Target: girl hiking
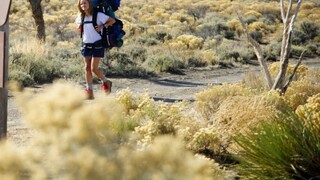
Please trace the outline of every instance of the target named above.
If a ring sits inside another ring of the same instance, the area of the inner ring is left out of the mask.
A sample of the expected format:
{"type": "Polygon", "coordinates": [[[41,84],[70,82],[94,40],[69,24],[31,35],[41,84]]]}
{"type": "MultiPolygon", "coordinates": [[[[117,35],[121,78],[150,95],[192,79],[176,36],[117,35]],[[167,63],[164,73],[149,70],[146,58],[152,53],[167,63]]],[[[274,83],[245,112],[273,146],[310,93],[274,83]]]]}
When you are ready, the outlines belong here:
{"type": "Polygon", "coordinates": [[[112,82],[105,77],[102,71],[98,70],[100,60],[104,57],[104,49],[101,35],[103,27],[108,27],[115,23],[115,19],[112,18],[100,12],[97,13],[96,22],[97,26],[96,24],[95,28],[92,22],[93,16],[93,8],[91,0],[78,0],[78,4],[77,7],[79,11],[79,14],[75,22],[79,25],[79,30],[81,33],[82,40],[81,53],[84,61],[85,69],[86,88],[85,91],[88,99],[94,99],[93,90],[93,72],[101,81],[103,90],[107,94],[111,93],[112,82]]]}

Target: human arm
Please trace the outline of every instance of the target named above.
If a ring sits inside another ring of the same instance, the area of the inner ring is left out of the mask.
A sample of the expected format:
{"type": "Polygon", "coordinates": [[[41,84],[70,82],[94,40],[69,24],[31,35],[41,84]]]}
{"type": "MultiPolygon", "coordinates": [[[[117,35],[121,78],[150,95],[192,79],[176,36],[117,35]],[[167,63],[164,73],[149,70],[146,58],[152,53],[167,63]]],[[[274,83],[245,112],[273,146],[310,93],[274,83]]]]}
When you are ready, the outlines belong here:
{"type": "Polygon", "coordinates": [[[97,15],[101,15],[102,17],[100,17],[105,19],[101,20],[99,24],[101,24],[95,27],[95,28],[98,32],[101,31],[105,26],[106,28],[113,25],[116,21],[115,19],[108,16],[104,14],[102,15],[100,13],[97,15]]]}

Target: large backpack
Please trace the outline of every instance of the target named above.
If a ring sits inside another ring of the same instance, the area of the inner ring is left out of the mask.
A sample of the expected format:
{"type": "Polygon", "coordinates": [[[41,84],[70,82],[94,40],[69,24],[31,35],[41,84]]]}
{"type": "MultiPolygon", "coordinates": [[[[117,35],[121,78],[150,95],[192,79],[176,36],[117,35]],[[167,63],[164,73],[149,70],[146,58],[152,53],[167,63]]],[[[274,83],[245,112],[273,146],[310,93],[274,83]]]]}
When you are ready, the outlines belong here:
{"type": "MultiPolygon", "coordinates": [[[[93,6],[93,14],[92,23],[94,27],[97,26],[96,22],[98,12],[101,12],[116,20],[116,21],[113,25],[106,28],[104,26],[102,36],[99,32],[102,38],[102,43],[105,48],[110,49],[114,47],[121,47],[123,44],[123,37],[126,33],[123,29],[123,24],[121,20],[117,19],[114,12],[117,11],[120,5],[120,0],[92,0],[93,6]]],[[[87,22],[84,22],[84,16],[82,19],[82,25],[87,22]]]]}

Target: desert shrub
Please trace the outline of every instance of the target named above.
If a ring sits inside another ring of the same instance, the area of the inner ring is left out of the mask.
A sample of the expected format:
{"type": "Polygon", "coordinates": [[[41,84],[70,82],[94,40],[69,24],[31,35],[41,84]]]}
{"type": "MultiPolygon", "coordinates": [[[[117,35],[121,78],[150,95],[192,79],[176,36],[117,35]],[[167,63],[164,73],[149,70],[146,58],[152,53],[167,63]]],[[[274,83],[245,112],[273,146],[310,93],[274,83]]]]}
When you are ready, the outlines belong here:
{"type": "Polygon", "coordinates": [[[142,48],[128,47],[122,51],[112,50],[107,54],[106,58],[102,60],[103,64],[109,69],[105,68],[103,69],[106,73],[110,75],[125,76],[132,76],[141,77],[146,76],[150,74],[147,70],[142,67],[141,66],[141,62],[139,61],[144,61],[145,56],[146,56],[144,47],[142,48]]]}
{"type": "Polygon", "coordinates": [[[204,40],[203,39],[203,38],[192,35],[188,35],[184,34],[184,35],[179,36],[171,42],[170,43],[169,45],[173,48],[182,49],[201,49],[203,45],[204,40]]]}
{"type": "Polygon", "coordinates": [[[207,64],[194,57],[192,57],[188,59],[186,63],[187,63],[187,67],[203,67],[207,64]]]}
{"type": "Polygon", "coordinates": [[[23,179],[29,179],[31,171],[30,170],[29,165],[26,160],[28,159],[27,155],[20,152],[18,148],[9,143],[2,141],[0,145],[2,152],[0,155],[0,178],[3,179],[10,179],[14,180],[23,179]]]}
{"type": "Polygon", "coordinates": [[[227,150],[237,154],[238,148],[234,143],[233,138],[240,132],[244,134],[250,129],[256,127],[263,121],[280,112],[287,106],[285,101],[280,97],[278,92],[274,91],[264,92],[259,95],[251,96],[231,96],[225,99],[220,105],[217,111],[211,118],[213,126],[217,132],[220,132],[220,140],[224,145],[227,150]]]}
{"type": "Polygon", "coordinates": [[[254,22],[248,25],[249,32],[250,31],[259,31],[263,33],[264,34],[266,34],[272,31],[272,29],[267,25],[262,22],[258,21],[259,22],[254,22]]]}
{"type": "Polygon", "coordinates": [[[176,135],[178,126],[182,120],[183,121],[184,117],[182,114],[181,110],[177,107],[173,105],[169,105],[162,102],[152,102],[143,106],[142,106],[135,112],[133,116],[139,116],[140,122],[139,126],[135,127],[135,132],[142,137],[140,141],[143,146],[149,145],[156,136],[165,135],[176,135]]]}
{"type": "Polygon", "coordinates": [[[272,25],[276,24],[279,20],[277,19],[276,15],[272,14],[265,14],[263,17],[263,22],[268,25],[272,25]]]}
{"type": "Polygon", "coordinates": [[[260,43],[262,43],[263,36],[262,32],[258,31],[253,31],[248,34],[255,40],[260,43]]]}
{"type": "Polygon", "coordinates": [[[121,156],[123,159],[128,159],[124,165],[124,172],[123,179],[149,179],[153,178],[166,179],[178,179],[182,178],[188,180],[200,178],[200,179],[207,178],[214,178],[221,179],[227,178],[232,178],[236,175],[229,171],[220,170],[218,165],[208,159],[201,156],[194,156],[190,153],[185,151],[182,143],[178,141],[172,141],[173,139],[168,137],[156,138],[154,145],[144,151],[136,151],[132,152],[129,148],[128,150],[123,150],[121,156]],[[127,158],[127,156],[131,156],[131,158],[127,158]]]}
{"type": "Polygon", "coordinates": [[[253,59],[255,56],[255,55],[252,48],[247,45],[240,44],[240,42],[224,39],[221,43],[216,49],[216,53],[220,62],[229,62],[227,61],[234,62],[238,62],[245,63],[249,60],[253,59]]]}
{"type": "Polygon", "coordinates": [[[213,86],[203,91],[196,94],[195,97],[195,109],[199,112],[201,116],[204,120],[209,121],[214,115],[218,110],[221,104],[227,98],[231,96],[236,96],[241,95],[246,96],[253,95],[255,92],[251,89],[246,87],[242,84],[224,84],[221,86],[213,86]]]}
{"type": "Polygon", "coordinates": [[[205,24],[198,28],[197,33],[196,31],[196,36],[198,36],[204,39],[211,38],[209,37],[213,37],[218,34],[217,33],[215,30],[215,28],[214,24],[205,24]]]}
{"type": "Polygon", "coordinates": [[[29,73],[31,77],[36,81],[34,82],[41,83],[52,82],[54,79],[60,77],[61,73],[60,68],[60,63],[51,59],[52,60],[43,59],[41,58],[37,59],[37,58],[30,62],[29,73]]]}
{"type": "Polygon", "coordinates": [[[306,103],[308,98],[319,93],[320,93],[319,79],[320,75],[318,70],[309,70],[307,74],[302,78],[301,78],[297,81],[293,81],[292,83],[287,90],[284,96],[285,99],[288,103],[292,109],[296,109],[299,105],[302,105],[306,103]]]}
{"type": "Polygon", "coordinates": [[[204,18],[207,12],[210,8],[208,5],[198,5],[200,6],[188,7],[188,13],[189,15],[194,17],[195,20],[199,20],[200,18],[204,18]]]}
{"type": "Polygon", "coordinates": [[[135,124],[134,129],[135,133],[139,135],[140,139],[141,145],[148,146],[152,142],[155,137],[166,134],[175,135],[177,134],[178,128],[183,129],[187,126],[191,126],[192,123],[188,124],[186,119],[182,112],[184,105],[180,103],[167,104],[163,102],[156,102],[150,98],[147,92],[142,93],[138,94],[134,94],[130,89],[126,89],[121,91],[117,92],[117,100],[124,106],[127,113],[127,122],[134,122],[130,124],[135,124]]]}
{"type": "Polygon", "coordinates": [[[151,33],[148,35],[152,38],[154,38],[159,41],[163,43],[164,42],[166,41],[164,40],[170,40],[172,39],[172,35],[169,34],[169,33],[162,31],[158,31],[151,33]]]}
{"type": "Polygon", "coordinates": [[[299,58],[301,56],[302,52],[304,52],[303,57],[312,57],[313,55],[311,51],[307,51],[309,50],[304,46],[298,46],[292,45],[290,53],[290,57],[299,58]]]}
{"type": "Polygon", "coordinates": [[[292,36],[292,44],[295,45],[302,45],[306,43],[308,39],[307,33],[306,35],[304,32],[298,31],[293,31],[292,36]]]}
{"type": "Polygon", "coordinates": [[[304,34],[309,38],[307,39],[312,39],[316,37],[320,32],[319,29],[319,25],[318,25],[313,22],[307,21],[305,21],[301,23],[300,28],[304,34]]]}
{"type": "Polygon", "coordinates": [[[243,28],[240,21],[237,19],[232,19],[228,21],[227,24],[227,25],[230,29],[231,30],[235,32],[236,32],[237,35],[240,36],[243,34],[243,28]]]}
{"type": "Polygon", "coordinates": [[[134,94],[129,88],[117,92],[117,100],[124,106],[127,113],[130,113],[131,111],[135,111],[142,107],[142,106],[146,106],[151,103],[152,103],[152,100],[146,92],[142,94],[134,94]]]}
{"type": "Polygon", "coordinates": [[[175,57],[171,55],[160,55],[158,56],[152,56],[148,57],[145,63],[147,66],[149,68],[156,72],[166,72],[177,73],[181,70],[180,69],[184,68],[185,64],[184,63],[179,57],[175,57]]]}
{"type": "Polygon", "coordinates": [[[206,39],[214,37],[218,35],[221,35],[228,39],[233,39],[234,35],[234,32],[231,30],[229,28],[225,23],[212,23],[212,22],[208,24],[204,24],[198,27],[197,31],[195,32],[196,36],[198,36],[204,39],[206,39]]]}
{"type": "Polygon", "coordinates": [[[222,142],[219,132],[212,126],[207,126],[209,127],[200,128],[197,132],[193,134],[192,138],[187,144],[188,149],[190,149],[194,152],[200,154],[202,154],[207,157],[213,159],[221,164],[225,164],[230,163],[229,159],[227,159],[228,155],[228,153],[226,149],[227,145],[222,142]]]}
{"type": "Polygon", "coordinates": [[[230,30],[227,30],[223,32],[223,36],[227,39],[234,39],[235,37],[235,32],[230,30]]]}
{"type": "MultiPolygon", "coordinates": [[[[320,118],[319,114],[320,110],[320,94],[315,94],[317,95],[312,96],[307,99],[307,103],[303,105],[299,105],[296,110],[296,114],[302,119],[306,121],[312,120],[313,121],[311,124],[307,122],[305,123],[310,125],[314,125],[314,129],[315,127],[319,132],[320,134],[320,118]]],[[[313,127],[308,127],[311,128],[313,127]]]]}
{"type": "Polygon", "coordinates": [[[260,179],[310,179],[319,177],[320,160],[319,153],[320,140],[319,131],[313,124],[312,117],[308,118],[307,121],[299,117],[293,112],[288,109],[287,112],[285,112],[261,123],[259,128],[249,130],[249,135],[242,136],[238,136],[237,143],[244,149],[238,154],[240,161],[239,167],[241,177],[245,178],[260,179]]]}
{"type": "Polygon", "coordinates": [[[312,44],[308,44],[306,47],[306,54],[312,57],[317,56],[315,55],[320,55],[320,54],[318,54],[317,50],[317,46],[312,44]]]}
{"type": "Polygon", "coordinates": [[[259,18],[263,15],[262,14],[254,10],[250,10],[244,14],[246,16],[251,18],[252,17],[259,18]]]}
{"type": "Polygon", "coordinates": [[[83,63],[79,63],[79,59],[71,59],[69,60],[63,61],[61,64],[61,73],[60,77],[66,79],[70,79],[76,81],[74,82],[78,82],[85,79],[84,67],[83,63]]]}
{"type": "Polygon", "coordinates": [[[258,20],[259,19],[255,16],[249,16],[247,17],[243,20],[245,24],[250,24],[254,22],[257,22],[258,20]]]}
{"type": "MultiPolygon", "coordinates": [[[[300,65],[297,70],[295,76],[294,80],[298,80],[298,79],[303,77],[307,74],[308,74],[309,67],[308,69],[308,67],[304,65],[300,65]]],[[[270,72],[272,77],[276,77],[276,76],[279,71],[280,66],[280,62],[273,62],[273,63],[269,65],[269,70],[270,72]]],[[[290,64],[289,62],[286,74],[286,78],[287,77],[292,74],[293,71],[295,67],[295,64],[290,64]]]]}
{"type": "Polygon", "coordinates": [[[244,73],[244,76],[242,81],[245,85],[249,87],[249,88],[256,89],[259,91],[265,91],[269,90],[269,88],[266,81],[263,73],[261,72],[248,71],[244,73]]]}
{"type": "Polygon", "coordinates": [[[239,61],[240,56],[239,52],[235,51],[230,51],[232,52],[222,52],[220,55],[220,60],[228,60],[237,61],[235,62],[239,61]]]}
{"type": "Polygon", "coordinates": [[[32,77],[28,74],[22,71],[16,70],[11,70],[13,71],[9,71],[8,80],[10,81],[14,81],[19,82],[22,86],[26,87],[30,86],[29,87],[34,85],[36,84],[32,77]]]}
{"type": "MultiPolygon", "coordinates": [[[[15,177],[19,178],[26,173],[30,179],[124,179],[132,180],[137,179],[150,179],[154,178],[165,179],[198,179],[222,179],[235,177],[235,173],[223,170],[213,161],[201,156],[197,156],[186,150],[184,144],[177,138],[167,136],[155,137],[153,142],[147,146],[139,146],[133,135],[131,140],[126,138],[127,134],[118,132],[120,125],[128,114],[126,110],[118,100],[111,98],[104,99],[93,103],[86,103],[83,92],[75,90],[74,84],[67,84],[59,82],[54,84],[35,96],[26,92],[22,94],[16,94],[21,107],[23,116],[29,126],[37,131],[37,135],[32,138],[29,146],[19,152],[2,146],[2,155],[4,170],[0,173],[2,177],[15,177]],[[41,104],[41,114],[38,108],[33,108],[41,104]],[[61,96],[65,97],[64,101],[58,100],[61,96]]],[[[140,110],[152,119],[159,115],[166,121],[165,117],[173,112],[163,105],[158,106],[153,103],[151,108],[146,102],[140,110]],[[151,112],[147,111],[150,107],[151,112]]],[[[174,116],[169,122],[174,120],[174,116]]]]}
{"type": "MultiPolygon", "coordinates": [[[[139,64],[143,63],[146,59],[147,55],[147,49],[143,47],[134,45],[129,45],[122,48],[121,51],[122,52],[128,54],[129,58],[134,62],[138,64],[139,64]]],[[[110,52],[114,54],[121,53],[117,51],[116,51],[110,52]]]]}
{"type": "Polygon", "coordinates": [[[272,1],[270,2],[258,3],[254,3],[250,4],[250,8],[255,10],[257,12],[263,15],[264,16],[266,14],[272,14],[276,16],[278,18],[276,19],[281,19],[281,15],[280,13],[279,6],[276,1],[272,1]]]}
{"type": "Polygon", "coordinates": [[[149,46],[153,46],[159,44],[159,41],[154,38],[146,37],[140,36],[142,37],[137,38],[136,41],[140,44],[149,46]]]}
{"type": "Polygon", "coordinates": [[[268,60],[275,61],[277,60],[280,54],[281,50],[281,44],[279,43],[272,43],[268,44],[263,50],[263,52],[266,58],[267,57],[269,56],[268,60]]]}
{"type": "Polygon", "coordinates": [[[25,73],[31,77],[34,82],[39,83],[44,83],[51,82],[56,78],[60,77],[62,73],[61,74],[60,66],[60,62],[56,61],[52,59],[48,59],[45,57],[41,57],[32,55],[24,54],[12,54],[11,58],[13,59],[10,61],[9,68],[17,71],[21,71],[25,73]]]}

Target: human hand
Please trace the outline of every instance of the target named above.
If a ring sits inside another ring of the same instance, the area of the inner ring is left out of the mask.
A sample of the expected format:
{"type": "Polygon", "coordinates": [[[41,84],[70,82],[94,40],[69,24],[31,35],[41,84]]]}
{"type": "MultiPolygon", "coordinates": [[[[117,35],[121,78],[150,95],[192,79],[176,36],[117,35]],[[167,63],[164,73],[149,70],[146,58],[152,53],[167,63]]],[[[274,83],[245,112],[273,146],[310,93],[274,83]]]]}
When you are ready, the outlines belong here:
{"type": "Polygon", "coordinates": [[[102,30],[104,26],[102,25],[100,26],[96,26],[95,28],[97,32],[100,32],[102,30]]]}

